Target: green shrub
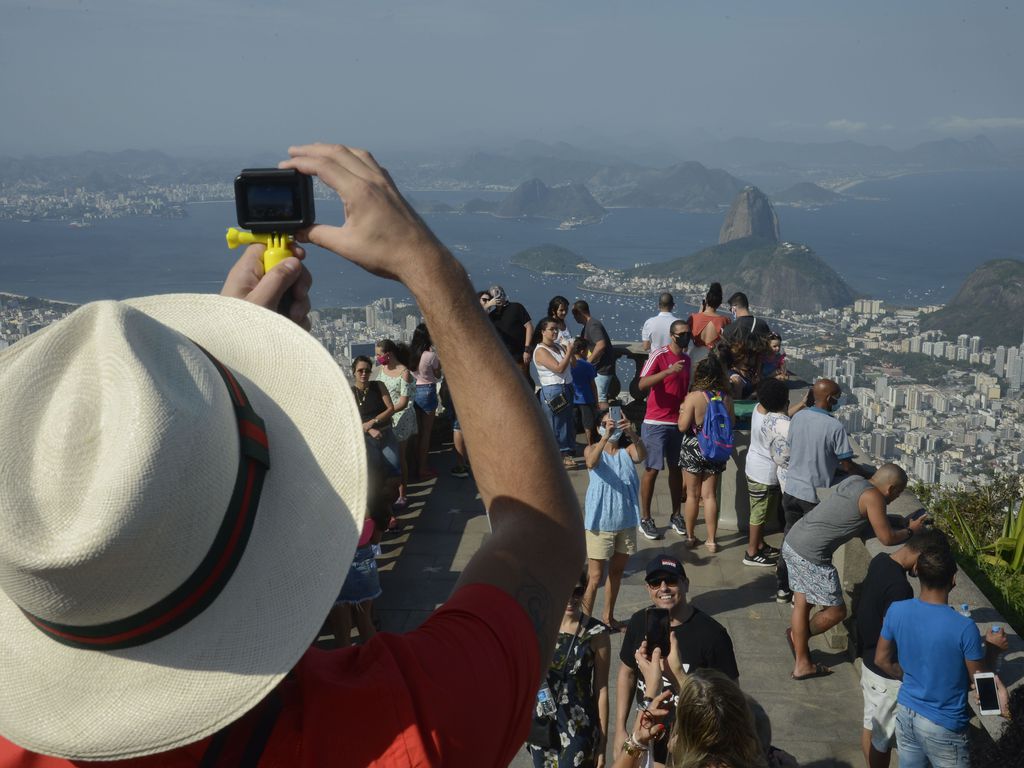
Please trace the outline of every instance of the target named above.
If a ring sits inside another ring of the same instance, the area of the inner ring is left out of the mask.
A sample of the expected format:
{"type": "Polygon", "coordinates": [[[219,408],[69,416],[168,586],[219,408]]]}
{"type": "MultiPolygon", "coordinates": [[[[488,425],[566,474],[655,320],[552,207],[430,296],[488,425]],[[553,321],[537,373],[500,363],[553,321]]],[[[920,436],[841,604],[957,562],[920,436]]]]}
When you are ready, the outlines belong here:
{"type": "Polygon", "coordinates": [[[933,485],[917,485],[913,490],[935,521],[936,526],[950,537],[961,565],[1011,625],[1018,629],[1024,627],[1024,501],[1024,482],[1021,477],[1002,475],[987,484],[954,489],[933,485]]]}

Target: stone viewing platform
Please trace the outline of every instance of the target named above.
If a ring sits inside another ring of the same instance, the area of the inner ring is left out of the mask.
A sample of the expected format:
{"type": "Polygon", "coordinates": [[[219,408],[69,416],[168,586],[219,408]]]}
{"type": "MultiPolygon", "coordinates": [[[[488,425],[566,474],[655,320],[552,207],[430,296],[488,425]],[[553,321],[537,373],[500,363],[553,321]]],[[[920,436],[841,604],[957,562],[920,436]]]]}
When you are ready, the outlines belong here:
{"type": "MultiPolygon", "coordinates": [[[[667,482],[659,476],[651,511],[665,538],[654,542],[639,535],[637,554],[630,558],[617,604],[617,618],[623,620],[649,603],[643,579],[645,563],[659,553],[669,553],[683,561],[690,583],[689,599],[727,628],[734,645],[743,690],[758,700],[770,714],[774,744],[795,755],[801,766],[854,768],[864,764],[860,746],[862,713],[859,667],[844,625],[811,640],[813,659],[834,668],[831,676],[798,682],[791,679],[792,661],[784,633],[789,624],[790,605],[775,603],[775,569],[744,566],[741,562],[746,540],[747,498],[742,465],[749,434],[737,433],[737,450],[721,483],[720,550],[711,555],[702,547],[692,551],[667,527],[670,512],[667,482]]],[[[440,475],[438,479],[410,486],[410,507],[401,514],[402,530],[385,536],[379,561],[383,594],[374,608],[382,630],[400,632],[417,627],[450,594],[463,567],[489,533],[486,515],[472,479],[450,477],[454,457],[444,419],[439,419],[430,461],[440,475]]],[[[974,620],[986,629],[993,623],[1003,624],[1011,639],[1000,669],[1000,675],[1011,688],[1024,678],[1024,643],[1001,618],[961,570],[950,603],[969,603],[974,620]]],[[[871,557],[883,549],[873,538],[866,544],[856,539],[837,552],[835,563],[842,578],[848,606],[855,608],[858,588],[871,557]]],[[[616,344],[622,377],[632,364],[637,371],[629,386],[637,402],[624,406],[627,417],[639,422],[643,408],[635,384],[646,355],[637,344],[616,344]]],[[[611,717],[615,718],[615,681],[622,634],[612,636],[611,717]]],[[[569,474],[582,505],[589,479],[581,458],[578,469],[569,474]]],[[[906,515],[920,506],[915,498],[906,494],[890,507],[891,514],[906,515]]],[[[1003,721],[997,717],[974,718],[973,725],[997,733],[1003,721]]],[[[533,765],[524,749],[511,764],[518,767],[533,765]]],[[[793,382],[794,397],[802,396],[806,382],[793,382]]],[[[769,533],[768,542],[778,547],[781,532],[769,533]]],[[[698,538],[705,539],[702,521],[697,530],[698,538]]],[[[603,605],[603,588],[597,599],[603,605]]]]}

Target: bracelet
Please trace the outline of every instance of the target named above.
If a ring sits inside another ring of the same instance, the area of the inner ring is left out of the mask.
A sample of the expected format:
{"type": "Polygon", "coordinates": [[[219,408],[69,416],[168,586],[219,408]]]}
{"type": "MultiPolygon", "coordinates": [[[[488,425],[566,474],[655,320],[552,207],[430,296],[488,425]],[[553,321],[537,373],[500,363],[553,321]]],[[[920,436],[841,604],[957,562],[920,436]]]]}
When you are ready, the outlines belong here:
{"type": "Polygon", "coordinates": [[[648,752],[650,748],[642,745],[634,738],[633,734],[629,734],[623,743],[622,748],[627,755],[631,757],[639,757],[648,752]]]}

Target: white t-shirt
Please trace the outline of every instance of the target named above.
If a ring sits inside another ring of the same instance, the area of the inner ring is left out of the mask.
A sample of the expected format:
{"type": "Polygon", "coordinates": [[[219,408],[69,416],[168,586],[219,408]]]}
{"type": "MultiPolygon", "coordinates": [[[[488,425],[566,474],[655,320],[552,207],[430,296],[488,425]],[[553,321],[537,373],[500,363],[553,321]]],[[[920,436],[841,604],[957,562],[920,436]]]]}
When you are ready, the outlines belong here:
{"type": "Polygon", "coordinates": [[[761,428],[766,415],[761,413],[761,406],[757,405],[751,414],[750,443],[746,456],[745,472],[748,479],[764,485],[779,485],[777,473],[777,465],[773,460],[761,428]]]}
{"type": "Polygon", "coordinates": [[[660,312],[658,315],[646,320],[643,326],[641,336],[642,341],[651,341],[651,352],[669,344],[671,340],[669,331],[672,323],[680,319],[671,312],[660,312]]]}

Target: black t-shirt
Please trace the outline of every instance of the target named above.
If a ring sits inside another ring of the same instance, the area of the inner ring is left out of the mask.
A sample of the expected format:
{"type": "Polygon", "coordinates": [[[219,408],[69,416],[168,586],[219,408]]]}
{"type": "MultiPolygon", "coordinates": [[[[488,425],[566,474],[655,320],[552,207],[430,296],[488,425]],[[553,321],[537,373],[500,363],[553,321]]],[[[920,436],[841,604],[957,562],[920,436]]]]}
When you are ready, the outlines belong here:
{"type": "Polygon", "coordinates": [[[737,318],[724,327],[721,333],[722,338],[730,345],[739,340],[746,340],[752,336],[759,337],[767,336],[770,332],[769,326],[763,319],[757,318],[752,315],[748,315],[737,318]]]}
{"type": "Polygon", "coordinates": [[[370,421],[383,412],[386,408],[383,395],[387,390],[382,382],[374,380],[367,383],[367,390],[361,391],[353,385],[352,390],[356,400],[362,422],[370,421]]]}
{"type": "MultiPolygon", "coordinates": [[[[716,669],[735,681],[739,675],[731,639],[726,629],[709,615],[694,607],[690,617],[680,625],[672,628],[672,632],[676,635],[681,661],[685,669],[705,668],[716,669]]],[[[643,697],[644,685],[642,677],[637,671],[635,653],[643,640],[646,627],[646,608],[634,613],[629,621],[620,650],[620,660],[637,674],[637,685],[636,698],[638,703],[643,697]]]]}
{"type": "Polygon", "coordinates": [[[525,325],[531,321],[531,317],[523,305],[514,301],[501,307],[496,308],[489,316],[503,344],[515,360],[521,361],[525,346],[525,325]]]}
{"type": "MultiPolygon", "coordinates": [[[[716,669],[735,681],[739,678],[732,642],[726,629],[711,617],[694,607],[689,619],[671,630],[676,636],[682,663],[686,671],[696,668],[716,669]]],[[[635,701],[639,705],[646,692],[642,675],[638,672],[635,657],[635,652],[643,640],[646,627],[646,608],[634,613],[629,621],[620,651],[620,660],[637,675],[635,701]]],[[[667,762],[667,738],[653,744],[652,755],[657,763],[667,762]]],[[[678,702],[675,692],[670,700],[669,710],[674,713],[674,705],[678,702]]],[[[675,722],[674,714],[670,714],[665,720],[669,723],[675,722]]],[[[672,688],[663,676],[662,683],[663,688],[672,688]]]]}
{"type": "Polygon", "coordinates": [[[614,371],[614,358],[609,335],[601,322],[592,317],[585,324],[582,334],[587,344],[588,351],[592,351],[599,341],[603,340],[606,346],[600,357],[589,361],[595,368],[598,374],[609,375],[614,371]]]}
{"type": "Polygon", "coordinates": [[[855,620],[861,649],[860,654],[864,665],[873,672],[883,677],[891,678],[874,664],[875,653],[885,614],[891,603],[913,598],[913,591],[905,570],[886,553],[880,553],[873,558],[861,587],[855,620]]]}

